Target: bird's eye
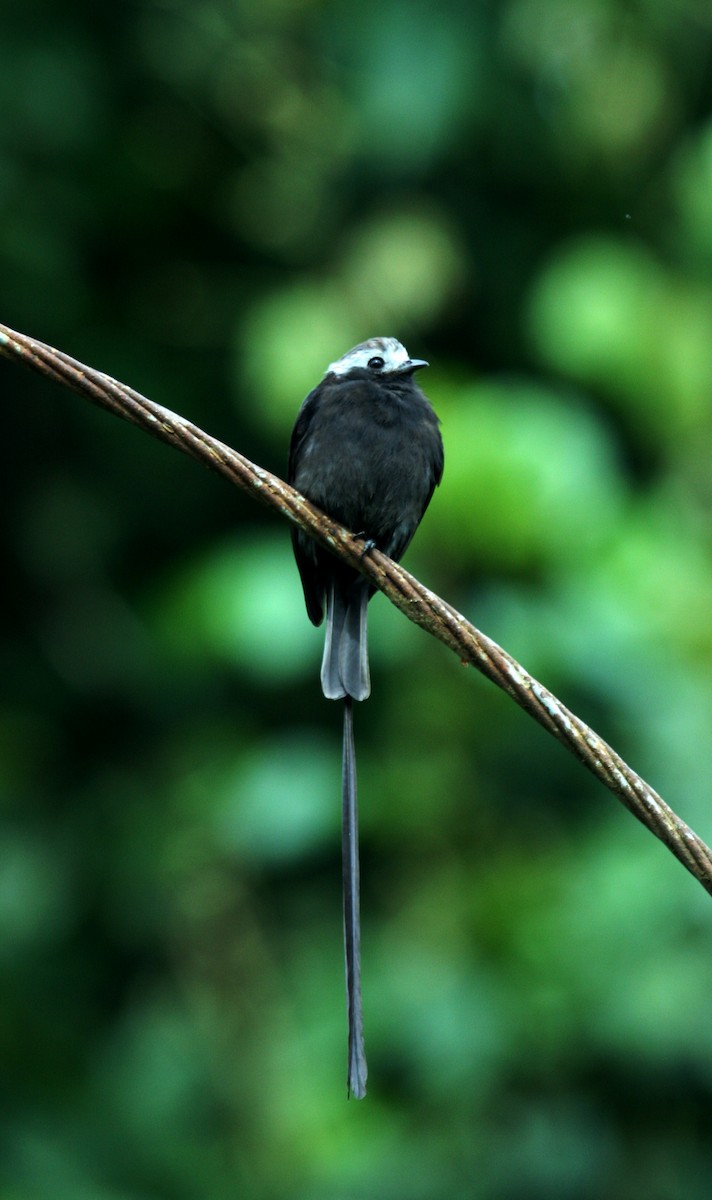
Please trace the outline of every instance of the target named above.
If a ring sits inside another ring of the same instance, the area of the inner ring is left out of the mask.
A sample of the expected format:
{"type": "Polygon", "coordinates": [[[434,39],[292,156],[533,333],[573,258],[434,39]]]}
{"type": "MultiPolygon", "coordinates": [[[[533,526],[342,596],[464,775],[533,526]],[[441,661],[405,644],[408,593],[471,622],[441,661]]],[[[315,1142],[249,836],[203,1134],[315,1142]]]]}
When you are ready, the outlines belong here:
{"type": "Polygon", "coordinates": [[[368,361],[368,367],[373,370],[379,371],[383,369],[385,362],[382,357],[377,356],[372,358],[368,361]]]}

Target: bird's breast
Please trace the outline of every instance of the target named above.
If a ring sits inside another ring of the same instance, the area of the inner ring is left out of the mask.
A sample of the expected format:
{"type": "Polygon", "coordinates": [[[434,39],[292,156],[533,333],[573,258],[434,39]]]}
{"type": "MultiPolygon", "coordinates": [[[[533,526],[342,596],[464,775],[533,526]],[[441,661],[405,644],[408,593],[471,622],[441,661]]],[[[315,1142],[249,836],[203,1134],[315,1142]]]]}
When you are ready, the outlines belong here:
{"type": "Polygon", "coordinates": [[[294,482],[317,506],[355,532],[371,539],[387,553],[396,553],[411,537],[434,486],[440,443],[437,420],[425,397],[412,385],[384,388],[360,380],[326,387],[315,400],[299,450],[294,482]]]}

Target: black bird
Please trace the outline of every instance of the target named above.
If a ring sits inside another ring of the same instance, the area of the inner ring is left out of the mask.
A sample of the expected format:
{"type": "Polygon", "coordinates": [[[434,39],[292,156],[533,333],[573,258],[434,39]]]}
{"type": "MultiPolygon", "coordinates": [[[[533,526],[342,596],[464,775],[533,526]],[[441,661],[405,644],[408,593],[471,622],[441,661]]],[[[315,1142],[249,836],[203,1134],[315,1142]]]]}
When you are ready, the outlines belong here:
{"type": "MultiPolygon", "coordinates": [[[[329,366],[321,382],[303,401],[291,436],[288,481],[320,509],[364,539],[364,553],[374,547],[398,561],[409,544],[443,473],[443,450],[437,417],[412,375],[428,363],[411,357],[395,338],[373,338],[353,348],[329,366]]],[[[345,947],[349,1035],[347,1093],[361,1099],[365,1094],[367,1070],[364,1048],[360,974],[358,827],[352,701],[365,699],[371,693],[367,647],[367,604],[374,591],[365,578],[295,527],[291,536],[309,617],[318,626],[326,612],[326,634],[320,681],[325,698],[345,700],[342,784],[342,827],[345,947]]]]}

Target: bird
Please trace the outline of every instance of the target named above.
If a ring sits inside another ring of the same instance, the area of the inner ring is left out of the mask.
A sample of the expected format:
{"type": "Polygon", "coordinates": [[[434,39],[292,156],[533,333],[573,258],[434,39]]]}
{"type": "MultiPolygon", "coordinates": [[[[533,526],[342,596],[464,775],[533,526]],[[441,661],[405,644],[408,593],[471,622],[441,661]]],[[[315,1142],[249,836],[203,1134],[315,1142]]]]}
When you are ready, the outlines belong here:
{"type": "MultiPolygon", "coordinates": [[[[304,398],[290,440],[288,481],[319,509],[362,539],[364,555],[376,548],[398,562],[406,550],[443,475],[444,455],[438,417],[413,376],[429,363],[411,356],[395,337],[373,337],[357,345],[329,365],[320,383],[304,398]]],[[[371,689],[367,643],[367,606],[376,589],[354,568],[347,565],[295,526],[291,536],[309,618],[317,627],[327,615],[320,684],[325,698],[344,701],[342,772],[342,853],[344,932],[348,1026],[347,1095],[361,1100],[366,1094],[367,1067],[364,1042],[361,985],[358,819],[352,702],[367,699],[371,689]]]]}

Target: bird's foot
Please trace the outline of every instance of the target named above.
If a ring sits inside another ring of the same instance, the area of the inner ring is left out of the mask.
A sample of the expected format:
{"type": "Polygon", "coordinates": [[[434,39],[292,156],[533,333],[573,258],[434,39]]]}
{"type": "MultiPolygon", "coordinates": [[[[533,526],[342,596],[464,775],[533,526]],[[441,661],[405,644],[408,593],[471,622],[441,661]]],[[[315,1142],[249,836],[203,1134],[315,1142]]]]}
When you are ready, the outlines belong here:
{"type": "MultiPolygon", "coordinates": [[[[362,548],[360,556],[362,559],[368,555],[372,551],[377,548],[377,543],[372,539],[365,539],[362,548]]],[[[362,534],[358,536],[364,536],[362,534]]]]}

